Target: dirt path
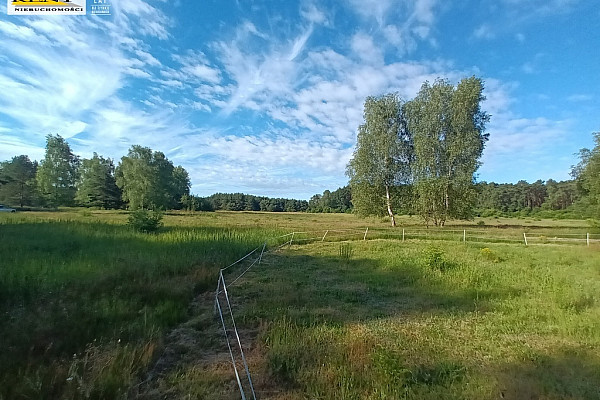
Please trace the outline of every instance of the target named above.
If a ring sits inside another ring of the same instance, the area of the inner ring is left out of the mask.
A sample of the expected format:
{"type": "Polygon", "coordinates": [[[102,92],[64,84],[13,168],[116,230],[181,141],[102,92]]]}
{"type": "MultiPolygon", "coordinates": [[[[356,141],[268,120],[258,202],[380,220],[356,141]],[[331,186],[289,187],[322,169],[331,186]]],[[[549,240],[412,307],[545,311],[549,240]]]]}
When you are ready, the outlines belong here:
{"type": "MultiPolygon", "coordinates": [[[[165,338],[161,354],[154,366],[146,375],[141,383],[134,387],[130,393],[130,398],[144,400],[201,398],[206,395],[216,399],[236,399],[240,397],[239,390],[235,381],[230,357],[219,321],[214,313],[214,293],[207,292],[197,297],[190,305],[191,318],[174,329],[165,338]]],[[[245,347],[249,347],[254,338],[246,334],[243,339],[245,347]]]]}

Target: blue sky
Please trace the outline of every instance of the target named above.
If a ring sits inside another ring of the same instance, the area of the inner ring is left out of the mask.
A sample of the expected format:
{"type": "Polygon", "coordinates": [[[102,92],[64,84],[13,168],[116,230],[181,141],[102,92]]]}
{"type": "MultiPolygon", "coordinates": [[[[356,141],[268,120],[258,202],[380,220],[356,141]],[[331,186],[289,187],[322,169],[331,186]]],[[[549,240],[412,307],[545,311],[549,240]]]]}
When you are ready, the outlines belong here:
{"type": "Polygon", "coordinates": [[[22,153],[39,160],[43,157],[46,134],[59,133],[68,140],[76,154],[88,158],[95,152],[118,160],[133,143],[164,152],[174,163],[183,165],[191,175],[193,193],[205,196],[216,192],[237,192],[308,199],[312,194],[346,185],[345,166],[353,151],[365,97],[395,91],[406,99],[413,98],[423,81],[444,77],[455,83],[465,76],[477,75],[485,81],[487,99],[482,107],[492,115],[487,131],[490,135],[477,180],[502,182],[566,179],[578,149],[592,146],[592,132],[600,130],[600,67],[600,9],[594,1],[556,0],[440,1],[436,0],[258,1],[175,1],[109,0],[112,16],[7,16],[5,4],[0,4],[0,161],[22,153]]]}

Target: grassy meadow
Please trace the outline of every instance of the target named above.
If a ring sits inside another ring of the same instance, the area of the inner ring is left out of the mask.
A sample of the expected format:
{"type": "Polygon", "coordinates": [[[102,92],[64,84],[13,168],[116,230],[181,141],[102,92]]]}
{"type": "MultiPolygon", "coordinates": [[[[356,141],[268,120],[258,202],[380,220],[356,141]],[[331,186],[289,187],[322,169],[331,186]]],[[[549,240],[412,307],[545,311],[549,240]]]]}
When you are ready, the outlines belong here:
{"type": "Polygon", "coordinates": [[[574,243],[554,244],[542,239],[591,232],[585,221],[481,218],[470,222],[455,221],[443,229],[424,230],[416,218],[399,217],[401,227],[391,230],[386,219],[360,219],[348,214],[236,213],[168,213],[158,234],[137,234],[126,225],[127,213],[79,210],[0,215],[0,389],[0,399],[240,398],[211,302],[219,270],[270,238],[293,231],[303,231],[292,246],[270,254],[230,289],[237,321],[248,349],[247,354],[259,398],[286,399],[508,398],[525,399],[600,398],[600,247],[574,243]],[[156,361],[173,351],[172,334],[183,327],[193,333],[196,356],[182,356],[153,375],[156,361]],[[523,232],[542,238],[535,246],[526,247],[520,242],[523,232]],[[369,226],[368,241],[334,242],[348,238],[360,239],[369,226]],[[320,236],[332,229],[327,242],[302,240],[320,236]],[[468,229],[470,242],[462,243],[462,229],[468,229]],[[415,233],[401,241],[400,230],[415,233]],[[332,231],[353,228],[352,234],[332,231]]]}

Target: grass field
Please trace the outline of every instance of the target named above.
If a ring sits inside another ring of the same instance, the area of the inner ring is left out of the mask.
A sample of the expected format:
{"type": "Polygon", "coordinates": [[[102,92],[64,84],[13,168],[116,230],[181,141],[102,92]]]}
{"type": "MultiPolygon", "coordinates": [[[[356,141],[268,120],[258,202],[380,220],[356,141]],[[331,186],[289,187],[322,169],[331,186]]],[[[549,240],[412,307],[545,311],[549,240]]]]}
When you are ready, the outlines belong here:
{"type": "MultiPolygon", "coordinates": [[[[208,292],[214,290],[218,271],[269,238],[296,230],[321,232],[331,229],[370,229],[373,240],[338,243],[319,242],[295,245],[266,257],[263,264],[249,271],[232,291],[236,316],[249,347],[248,356],[260,398],[289,399],[504,398],[600,398],[600,253],[598,245],[545,244],[526,247],[518,242],[524,231],[544,237],[590,232],[585,221],[550,221],[490,219],[451,223],[444,231],[427,231],[446,240],[409,239],[402,243],[383,219],[359,219],[347,214],[175,213],[165,216],[165,226],[157,235],[136,234],[125,225],[126,213],[67,210],[54,213],[28,213],[0,216],[0,336],[0,399],[109,398],[189,398],[238,398],[230,362],[222,357],[223,343],[208,292]],[[137,389],[171,341],[168,332],[188,326],[201,338],[194,342],[199,355],[165,367],[148,390],[137,389]],[[516,239],[514,243],[459,242],[461,236],[444,232],[463,229],[481,231],[481,236],[516,239]]],[[[413,232],[422,230],[415,218],[401,217],[400,224],[413,232]]]]}

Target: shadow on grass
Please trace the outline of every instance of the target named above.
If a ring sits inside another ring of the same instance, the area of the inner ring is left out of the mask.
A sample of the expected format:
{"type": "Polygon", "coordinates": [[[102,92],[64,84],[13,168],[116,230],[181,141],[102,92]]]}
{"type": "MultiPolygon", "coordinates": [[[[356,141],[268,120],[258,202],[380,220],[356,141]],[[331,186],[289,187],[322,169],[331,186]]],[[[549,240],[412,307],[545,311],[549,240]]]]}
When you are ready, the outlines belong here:
{"type": "MultiPolygon", "coordinates": [[[[256,322],[263,318],[270,319],[285,315],[292,318],[299,324],[320,322],[342,324],[396,316],[407,316],[411,314],[462,313],[477,311],[484,312],[489,310],[493,301],[512,296],[518,296],[519,292],[512,288],[497,288],[484,290],[472,288],[462,289],[448,286],[443,279],[443,270],[432,273],[414,260],[399,260],[393,268],[384,268],[376,259],[356,258],[345,260],[332,256],[317,257],[305,255],[292,255],[283,253],[270,256],[264,265],[250,273],[251,278],[231,290],[233,301],[242,306],[240,318],[247,322],[256,322]]],[[[458,266],[447,265],[448,270],[458,266]]]]}
{"type": "Polygon", "coordinates": [[[563,347],[549,354],[539,353],[533,353],[520,363],[504,365],[499,377],[502,398],[512,399],[600,399],[600,360],[597,355],[584,348],[570,347],[563,347]]]}

